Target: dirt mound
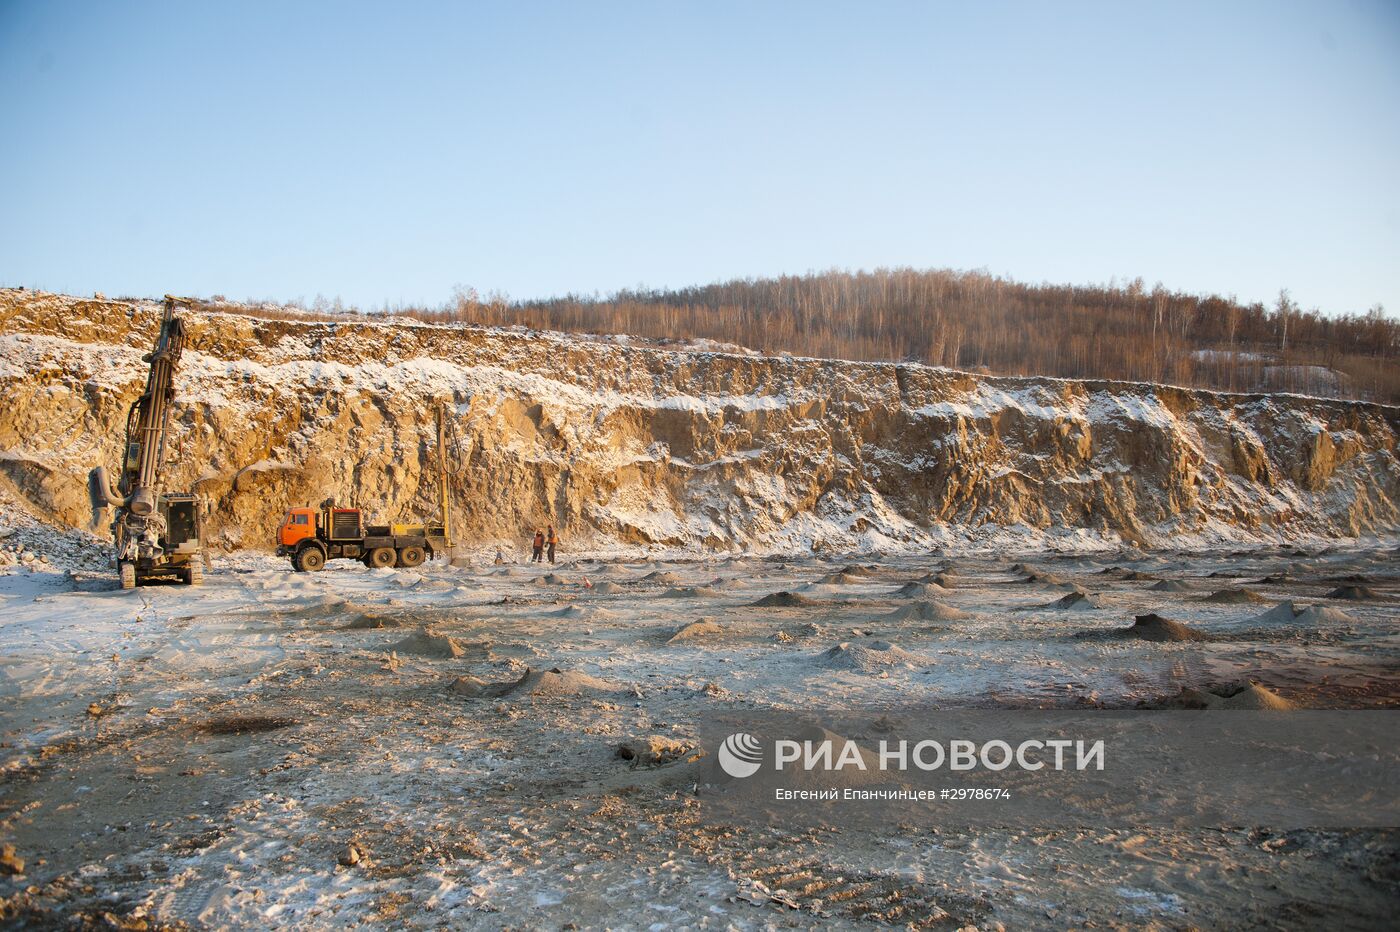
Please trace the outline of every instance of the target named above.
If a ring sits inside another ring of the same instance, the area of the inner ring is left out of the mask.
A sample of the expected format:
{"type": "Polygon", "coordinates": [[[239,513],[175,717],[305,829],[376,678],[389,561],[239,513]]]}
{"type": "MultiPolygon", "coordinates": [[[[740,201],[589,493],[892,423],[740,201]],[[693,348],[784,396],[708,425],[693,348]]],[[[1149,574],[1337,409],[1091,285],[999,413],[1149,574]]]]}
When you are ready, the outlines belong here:
{"type": "Polygon", "coordinates": [[[625,592],[624,588],[616,583],[609,581],[605,581],[592,587],[591,592],[603,595],[613,595],[625,592]]]}
{"type": "Polygon", "coordinates": [[[1156,575],[1135,570],[1124,572],[1121,578],[1131,581],[1154,581],[1160,578],[1156,575]]]}
{"type": "Polygon", "coordinates": [[[654,571],[642,577],[640,581],[652,583],[657,585],[676,586],[682,582],[681,577],[672,572],[654,571]]]}
{"type": "Polygon", "coordinates": [[[1380,597],[1378,593],[1364,585],[1344,585],[1336,588],[1327,593],[1326,598],[1343,600],[1364,601],[1378,600],[1380,597]]]}
{"type": "Polygon", "coordinates": [[[404,589],[412,589],[422,592],[445,592],[459,588],[457,584],[445,579],[429,579],[415,573],[408,573],[402,570],[396,570],[392,578],[394,584],[404,589]]]}
{"type": "Polygon", "coordinates": [[[1240,604],[1259,603],[1267,601],[1264,597],[1248,589],[1222,589],[1207,596],[1201,601],[1218,604],[1240,604]]]}
{"type": "Polygon", "coordinates": [[[790,591],[781,591],[764,597],[750,604],[755,607],[796,607],[816,604],[814,600],[790,591]]]}
{"type": "Polygon", "coordinates": [[[722,594],[716,590],[706,587],[685,587],[681,588],[671,588],[661,594],[661,598],[679,599],[714,598],[721,598],[722,594]]]}
{"type": "Polygon", "coordinates": [[[528,669],[518,680],[499,682],[487,682],[471,676],[456,678],[448,688],[454,693],[472,698],[501,698],[518,696],[561,697],[615,693],[620,691],[614,684],[582,673],[554,668],[547,670],[528,669]]]}
{"type": "Polygon", "coordinates": [[[801,625],[791,631],[785,630],[779,630],[772,635],[772,640],[781,643],[790,643],[800,638],[808,638],[820,636],[823,629],[815,623],[809,622],[801,625]]]}
{"type": "Polygon", "coordinates": [[[456,677],[448,686],[448,690],[455,694],[475,698],[493,698],[505,695],[509,688],[515,685],[515,681],[494,683],[485,681],[473,676],[456,677]]]}
{"type": "Polygon", "coordinates": [[[1287,600],[1279,603],[1275,606],[1262,614],[1251,619],[1252,623],[1266,626],[1280,624],[1292,624],[1301,612],[1294,605],[1292,601],[1287,600]]]}
{"type": "Polygon", "coordinates": [[[395,628],[403,626],[403,622],[395,617],[366,612],[355,613],[350,621],[343,626],[343,630],[357,630],[395,628]]]}
{"type": "Polygon", "coordinates": [[[1276,711],[1293,710],[1299,708],[1297,704],[1256,683],[1247,682],[1224,687],[1214,687],[1209,690],[1186,689],[1170,704],[1190,709],[1235,710],[1271,710],[1276,711]]]}
{"type": "Polygon", "coordinates": [[[818,580],[818,584],[827,585],[846,585],[861,584],[866,581],[864,576],[843,572],[837,572],[825,575],[818,580]]]}
{"type": "Polygon", "coordinates": [[[1039,569],[1028,564],[1019,562],[1013,564],[1008,568],[1008,572],[1019,575],[1035,575],[1039,573],[1039,569]]]}
{"type": "Polygon", "coordinates": [[[1297,704],[1258,684],[1252,683],[1232,696],[1224,697],[1224,707],[1230,709],[1255,710],[1291,710],[1299,708],[1297,704]]]}
{"type": "Polygon", "coordinates": [[[1313,625],[1336,624],[1349,624],[1354,623],[1356,619],[1339,609],[1319,605],[1310,607],[1300,612],[1294,621],[1303,624],[1313,625]]]}
{"type": "Polygon", "coordinates": [[[910,666],[916,661],[915,656],[888,642],[875,640],[860,644],[842,642],[819,655],[820,662],[826,667],[863,672],[878,672],[893,666],[910,666]]]}
{"type": "Polygon", "coordinates": [[[890,620],[948,621],[972,617],[970,613],[936,600],[920,601],[904,606],[885,617],[890,620]]]}
{"type": "Polygon", "coordinates": [[[619,617],[614,613],[598,606],[589,606],[571,605],[561,609],[547,613],[550,617],[598,621],[615,619],[619,617]]]}
{"type": "Polygon", "coordinates": [[[693,754],[697,749],[695,743],[658,735],[647,735],[628,740],[618,745],[615,752],[617,758],[628,761],[633,769],[644,767],[658,767],[686,758],[694,761],[699,757],[693,754]]]}
{"type": "Polygon", "coordinates": [[[797,587],[794,591],[802,595],[818,599],[844,599],[849,597],[849,592],[845,587],[814,582],[797,587]]]}
{"type": "Polygon", "coordinates": [[[838,574],[844,575],[864,577],[870,577],[877,574],[879,567],[872,565],[862,565],[852,564],[844,567],[837,571],[838,574]]]}
{"type": "Polygon", "coordinates": [[[945,589],[939,585],[930,583],[909,582],[891,594],[895,597],[909,599],[925,599],[946,593],[945,589]]]}
{"type": "Polygon", "coordinates": [[[538,586],[557,586],[564,585],[566,581],[563,577],[551,572],[532,580],[532,584],[538,586]]]}
{"type": "Polygon", "coordinates": [[[1152,613],[1136,616],[1133,625],[1118,632],[1117,636],[1154,642],[1178,643],[1183,642],[1206,641],[1211,639],[1209,635],[1175,620],[1152,613]]]}
{"type": "Polygon", "coordinates": [[[620,691],[618,687],[607,681],[585,674],[574,671],[565,671],[558,668],[552,668],[547,670],[530,670],[510,688],[508,695],[563,696],[581,695],[591,693],[610,693],[620,691]]]}
{"type": "Polygon", "coordinates": [[[1148,587],[1148,591],[1165,592],[1188,592],[1193,591],[1191,586],[1178,580],[1163,580],[1148,587]]]}
{"type": "Polygon", "coordinates": [[[678,628],[666,643],[681,643],[706,639],[715,637],[724,633],[724,628],[712,619],[702,618],[696,621],[678,628]]]}
{"type": "Polygon", "coordinates": [[[455,659],[465,656],[473,645],[456,638],[440,634],[429,628],[409,636],[392,645],[389,649],[395,653],[403,655],[414,655],[438,659],[455,659]]]}
{"type": "Polygon", "coordinates": [[[1081,590],[1076,590],[1053,602],[1038,607],[1044,609],[1082,611],[1087,610],[1096,610],[1102,607],[1095,597],[1081,590]]]}

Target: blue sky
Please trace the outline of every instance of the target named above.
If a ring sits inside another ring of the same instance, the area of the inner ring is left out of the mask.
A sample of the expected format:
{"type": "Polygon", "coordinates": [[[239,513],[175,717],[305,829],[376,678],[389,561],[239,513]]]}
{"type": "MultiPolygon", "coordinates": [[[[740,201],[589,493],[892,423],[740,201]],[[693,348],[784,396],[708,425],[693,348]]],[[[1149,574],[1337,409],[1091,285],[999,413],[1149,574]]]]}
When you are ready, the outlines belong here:
{"type": "Polygon", "coordinates": [[[525,297],[839,268],[894,266],[980,268],[1026,281],[1093,282],[1132,278],[1270,302],[1284,286],[1304,308],[1360,312],[1378,301],[1400,313],[1400,5],[1392,2],[1024,3],[181,3],[0,0],[0,282],[82,293],[311,298],[318,294],[360,304],[445,301],[458,284],[525,297]]]}

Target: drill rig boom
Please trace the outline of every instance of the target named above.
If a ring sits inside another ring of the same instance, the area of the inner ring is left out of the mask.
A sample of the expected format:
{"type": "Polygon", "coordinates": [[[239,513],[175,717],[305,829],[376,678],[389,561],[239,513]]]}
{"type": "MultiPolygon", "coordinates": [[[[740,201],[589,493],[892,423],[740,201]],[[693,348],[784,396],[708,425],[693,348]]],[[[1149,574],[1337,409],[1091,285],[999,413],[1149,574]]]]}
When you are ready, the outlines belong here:
{"type": "Polygon", "coordinates": [[[160,489],[171,410],[175,394],[173,381],[185,343],[185,324],[175,313],[176,299],[167,295],[159,334],[152,352],[143,359],[150,364],[145,391],[132,405],[128,414],[122,466],[117,486],[112,489],[104,467],[95,467],[90,476],[90,491],[94,509],[117,506],[112,526],[117,560],[123,588],[133,588],[138,578],[174,577],[191,584],[202,582],[201,511],[199,498],[191,493],[163,493],[160,489]]]}

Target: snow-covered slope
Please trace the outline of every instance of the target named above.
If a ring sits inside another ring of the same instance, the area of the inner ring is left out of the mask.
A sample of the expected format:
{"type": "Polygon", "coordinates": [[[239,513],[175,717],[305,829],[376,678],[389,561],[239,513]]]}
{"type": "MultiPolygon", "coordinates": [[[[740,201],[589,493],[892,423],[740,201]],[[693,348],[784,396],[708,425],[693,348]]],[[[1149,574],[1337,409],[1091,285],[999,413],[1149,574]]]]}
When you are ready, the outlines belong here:
{"type": "MultiPolygon", "coordinates": [[[[454,529],[467,543],[513,540],[551,519],[577,547],[624,543],[700,548],[915,549],[962,541],[994,545],[1035,534],[1063,547],[1130,540],[1151,545],[1393,534],[1400,525],[1400,468],[1396,447],[1400,408],[1295,396],[1227,395],[1155,385],[978,376],[928,367],[675,350],[560,335],[390,321],[334,324],[260,320],[237,315],[189,314],[190,340],[179,375],[169,487],[198,486],[213,501],[213,534],[230,545],[269,547],[283,508],[333,496],[388,520],[432,513],[431,402],[451,402],[465,460],[453,481],[458,510],[454,529]]],[[[0,289],[0,477],[40,515],[75,526],[88,521],[84,475],[93,464],[115,464],[128,407],[142,388],[146,353],[158,328],[159,307],[0,289]]]]}

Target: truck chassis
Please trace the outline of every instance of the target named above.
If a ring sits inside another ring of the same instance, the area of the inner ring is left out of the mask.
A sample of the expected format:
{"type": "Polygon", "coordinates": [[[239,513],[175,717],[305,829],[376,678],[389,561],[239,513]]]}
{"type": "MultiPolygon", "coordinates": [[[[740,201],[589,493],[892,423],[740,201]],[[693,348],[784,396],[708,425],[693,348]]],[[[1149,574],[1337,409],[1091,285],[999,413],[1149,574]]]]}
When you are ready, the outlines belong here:
{"type": "Polygon", "coordinates": [[[358,559],[370,568],[415,567],[439,553],[445,553],[449,542],[442,527],[423,527],[367,526],[361,534],[358,510],[323,506],[319,515],[310,515],[310,509],[293,509],[288,515],[289,523],[300,517],[309,518],[303,524],[314,522],[314,534],[294,543],[280,543],[277,548],[278,556],[289,556],[295,570],[303,573],[321,570],[329,559],[358,559]]]}

